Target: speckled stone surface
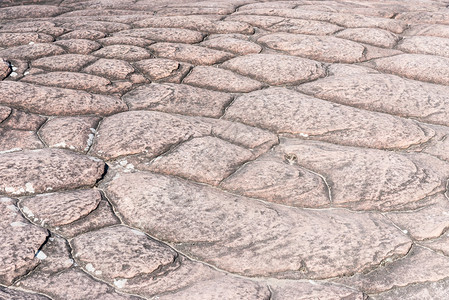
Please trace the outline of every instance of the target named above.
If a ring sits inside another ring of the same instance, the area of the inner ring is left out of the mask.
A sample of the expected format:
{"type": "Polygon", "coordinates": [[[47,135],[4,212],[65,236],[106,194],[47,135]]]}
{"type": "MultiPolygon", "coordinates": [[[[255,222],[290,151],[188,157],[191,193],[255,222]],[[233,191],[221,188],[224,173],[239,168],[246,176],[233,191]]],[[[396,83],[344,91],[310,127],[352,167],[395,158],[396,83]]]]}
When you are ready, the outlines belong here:
{"type": "Polygon", "coordinates": [[[0,299],[63,300],[188,300],[290,300],[446,299],[449,292],[449,153],[449,9],[445,0],[353,0],[318,1],[286,0],[4,0],[0,2],[0,246],[0,299]]]}

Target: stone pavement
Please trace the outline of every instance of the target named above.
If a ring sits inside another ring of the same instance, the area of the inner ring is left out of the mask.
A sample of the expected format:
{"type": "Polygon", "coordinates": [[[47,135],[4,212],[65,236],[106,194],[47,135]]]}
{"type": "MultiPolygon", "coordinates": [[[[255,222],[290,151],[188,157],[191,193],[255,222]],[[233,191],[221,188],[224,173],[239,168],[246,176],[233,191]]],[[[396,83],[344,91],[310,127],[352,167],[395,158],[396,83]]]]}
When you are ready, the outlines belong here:
{"type": "Polygon", "coordinates": [[[2,0],[0,8],[0,299],[274,299],[449,299],[449,202],[447,196],[449,167],[449,2],[426,0],[385,0],[273,1],[239,0],[215,1],[181,0],[2,0]]]}

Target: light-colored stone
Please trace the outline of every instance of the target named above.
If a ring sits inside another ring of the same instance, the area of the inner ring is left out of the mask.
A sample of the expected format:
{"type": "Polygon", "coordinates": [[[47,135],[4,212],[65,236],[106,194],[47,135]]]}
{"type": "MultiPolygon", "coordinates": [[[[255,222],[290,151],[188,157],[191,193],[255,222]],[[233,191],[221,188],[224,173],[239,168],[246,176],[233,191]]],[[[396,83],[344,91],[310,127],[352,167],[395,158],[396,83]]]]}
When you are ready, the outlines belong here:
{"type": "Polygon", "coordinates": [[[322,210],[318,211],[293,209],[277,205],[261,203],[252,199],[228,194],[214,188],[191,183],[172,177],[145,172],[139,173],[121,173],[109,182],[104,190],[126,223],[151,234],[161,240],[171,242],[175,249],[230,272],[237,273],[248,276],[262,276],[296,278],[326,278],[350,274],[371,268],[387,258],[405,255],[410,247],[411,241],[383,217],[374,213],[356,213],[345,210],[322,210]]]}
{"type": "Polygon", "coordinates": [[[183,81],[183,83],[189,84],[200,87],[221,91],[238,93],[239,92],[250,92],[262,88],[264,84],[246,77],[242,76],[230,71],[214,67],[203,66],[193,67],[192,71],[183,81]]]}
{"type": "Polygon", "coordinates": [[[81,152],[87,152],[93,142],[97,125],[100,120],[98,117],[61,117],[48,120],[45,124],[39,131],[40,136],[47,146],[57,148],[64,148],[74,150],[81,152]]]}
{"type": "Polygon", "coordinates": [[[67,115],[92,114],[107,115],[123,111],[127,109],[126,104],[118,98],[114,97],[90,94],[86,92],[60,88],[36,86],[32,84],[19,82],[5,81],[0,82],[0,103],[13,106],[28,111],[35,113],[49,115],[67,115]]]}
{"type": "Polygon", "coordinates": [[[86,216],[98,207],[101,197],[101,196],[98,190],[89,189],[87,190],[80,190],[72,192],[64,192],[44,194],[33,197],[24,198],[19,202],[19,206],[25,215],[26,216],[35,223],[53,228],[69,224],[86,216]]]}
{"type": "Polygon", "coordinates": [[[192,15],[190,16],[183,16],[153,17],[142,20],[135,23],[136,27],[155,27],[182,28],[210,33],[234,33],[251,34],[255,30],[250,25],[242,22],[232,21],[224,21],[216,20],[219,18],[210,18],[206,16],[198,16],[192,15]]]}
{"type": "Polygon", "coordinates": [[[186,29],[176,28],[137,28],[139,29],[134,29],[122,31],[115,34],[114,36],[124,36],[142,38],[155,41],[164,42],[183,43],[192,44],[196,43],[201,42],[204,36],[203,34],[199,32],[186,29]]]}
{"type": "Polygon", "coordinates": [[[443,194],[438,194],[433,196],[435,203],[416,211],[400,212],[393,212],[386,214],[388,218],[401,228],[405,230],[415,239],[419,240],[436,238],[438,237],[449,228],[449,201],[443,194]]]}
{"type": "Polygon", "coordinates": [[[103,175],[104,169],[104,163],[96,158],[76,154],[65,150],[55,149],[42,149],[19,152],[7,153],[0,156],[0,193],[12,195],[26,195],[64,189],[72,189],[85,186],[92,186],[103,175]]]}
{"type": "Polygon", "coordinates": [[[150,58],[151,56],[150,52],[144,48],[136,46],[128,45],[111,45],[102,48],[99,50],[92,53],[93,55],[105,58],[123,60],[132,61],[136,61],[144,59],[150,58]]]}
{"type": "Polygon", "coordinates": [[[286,299],[305,300],[317,299],[336,300],[346,299],[357,300],[365,300],[363,293],[345,286],[329,283],[325,283],[310,281],[307,282],[303,281],[269,281],[270,288],[272,292],[271,299],[274,300],[282,300],[286,299]]]}
{"type": "Polygon", "coordinates": [[[369,44],[380,47],[392,48],[396,44],[399,39],[397,35],[385,30],[373,28],[348,28],[337,33],[336,36],[337,37],[343,38],[355,41],[369,44]]]}
{"type": "Polygon", "coordinates": [[[438,56],[419,54],[403,54],[395,56],[377,59],[366,64],[384,72],[390,73],[412,79],[445,85],[449,85],[449,58],[438,56]]]}
{"type": "Polygon", "coordinates": [[[59,55],[41,58],[36,60],[32,62],[32,66],[35,67],[52,71],[80,71],[84,65],[91,63],[97,59],[96,57],[86,55],[76,54],[62,54],[64,55],[59,55]]]}
{"type": "Polygon", "coordinates": [[[329,36],[318,36],[283,33],[273,33],[261,37],[257,41],[272,49],[284,51],[290,54],[309,58],[327,62],[331,62],[352,63],[362,61],[364,58],[364,52],[365,48],[360,44],[347,40],[329,36]]]}
{"type": "MultiPolygon", "coordinates": [[[[334,206],[351,208],[357,210],[377,210],[384,211],[414,209],[424,206],[429,200],[425,197],[445,190],[445,175],[439,174],[438,170],[432,170],[425,160],[428,156],[420,157],[412,154],[408,155],[387,151],[342,146],[320,142],[289,139],[284,139],[276,149],[281,157],[287,154],[296,155],[298,164],[322,175],[326,178],[331,190],[332,202],[334,206]]],[[[446,169],[441,171],[446,173],[446,169]]]]}
{"type": "Polygon", "coordinates": [[[5,48],[22,45],[29,44],[30,42],[37,43],[48,43],[53,41],[54,39],[53,37],[47,34],[35,32],[25,32],[21,33],[17,32],[0,32],[0,45],[5,48]]]}
{"type": "Polygon", "coordinates": [[[330,76],[323,79],[301,85],[296,89],[302,92],[315,97],[326,100],[356,107],[361,109],[372,110],[405,117],[412,117],[422,121],[445,125],[449,125],[449,88],[442,86],[404,79],[397,76],[384,74],[337,74],[334,76],[330,76]]]}
{"type": "Polygon", "coordinates": [[[413,36],[411,37],[406,37],[402,39],[397,48],[405,52],[412,53],[424,54],[437,55],[442,56],[449,57],[449,38],[445,38],[430,36],[413,36]]]}
{"type": "Polygon", "coordinates": [[[401,299],[418,300],[422,300],[443,299],[447,297],[449,288],[449,279],[445,279],[439,281],[414,284],[407,286],[393,289],[389,291],[375,295],[370,295],[370,298],[377,300],[392,300],[401,299]]]}
{"type": "Polygon", "coordinates": [[[411,145],[426,142],[431,136],[413,121],[379,113],[370,112],[317,99],[283,88],[270,88],[247,94],[237,98],[226,111],[224,118],[228,120],[236,121],[253,126],[263,128],[278,133],[290,134],[301,137],[310,137],[335,143],[356,146],[376,148],[406,148],[411,145]],[[397,128],[393,133],[390,128],[397,128]]]}
{"type": "Polygon", "coordinates": [[[65,40],[59,40],[53,43],[60,46],[65,49],[68,53],[83,54],[88,54],[94,51],[99,49],[101,46],[98,42],[84,39],[69,39],[65,40]]]}
{"type": "Polygon", "coordinates": [[[234,56],[232,53],[226,52],[207,48],[194,45],[169,43],[161,42],[149,46],[149,50],[150,49],[155,52],[157,56],[170,59],[188,62],[193,64],[200,65],[210,65],[222,62],[234,56]]]}
{"type": "Polygon", "coordinates": [[[111,59],[99,59],[99,60],[85,68],[84,71],[88,73],[109,78],[107,79],[118,80],[125,79],[128,75],[134,72],[134,68],[130,64],[126,62],[121,60],[111,59]]]}
{"type": "Polygon", "coordinates": [[[259,53],[262,51],[262,47],[258,44],[240,39],[229,37],[219,37],[215,38],[209,39],[201,43],[201,45],[220,50],[225,51],[231,52],[236,54],[243,55],[255,53],[259,53]]]}
{"type": "Polygon", "coordinates": [[[39,129],[42,124],[46,121],[46,118],[41,116],[21,111],[15,110],[15,109],[10,112],[10,114],[7,119],[2,122],[1,127],[22,130],[31,131],[35,131],[39,129]]]}
{"type": "Polygon", "coordinates": [[[15,279],[25,274],[35,267],[39,262],[35,255],[42,244],[44,244],[47,237],[47,231],[31,224],[21,215],[19,210],[12,199],[4,197],[0,199],[0,212],[2,217],[0,220],[0,228],[2,233],[0,236],[0,283],[4,285],[11,285],[15,279]]]}
{"type": "Polygon", "coordinates": [[[36,43],[32,44],[17,46],[2,50],[0,50],[0,57],[7,59],[15,59],[32,60],[46,56],[63,54],[65,51],[60,47],[55,44],[51,43],[36,43]]]}
{"type": "Polygon", "coordinates": [[[181,64],[178,62],[170,59],[158,58],[151,59],[140,61],[135,63],[135,65],[138,69],[152,80],[156,81],[165,79],[173,76],[177,74],[181,67],[181,64]]]}
{"type": "Polygon", "coordinates": [[[0,286],[0,299],[5,299],[18,300],[22,299],[31,300],[51,300],[48,297],[38,294],[31,293],[18,290],[15,290],[8,288],[0,286]]]}
{"type": "Polygon", "coordinates": [[[161,173],[183,177],[194,181],[217,185],[225,178],[235,171],[238,167],[253,157],[252,152],[246,149],[214,137],[203,137],[199,138],[195,138],[182,144],[163,156],[160,156],[150,164],[149,169],[161,173]]]}
{"type": "Polygon", "coordinates": [[[36,149],[43,148],[44,146],[34,131],[26,131],[11,129],[6,129],[0,128],[0,153],[5,152],[24,149],[36,149]]]}
{"type": "Polygon", "coordinates": [[[71,241],[76,260],[93,276],[108,280],[109,281],[129,279],[139,275],[149,274],[172,263],[178,254],[167,246],[149,238],[142,232],[128,228],[122,225],[118,225],[83,234],[76,237],[71,241]]]}
{"type": "Polygon", "coordinates": [[[306,169],[299,167],[295,162],[293,157],[293,161],[285,160],[280,159],[271,155],[265,155],[256,160],[242,166],[239,170],[228,177],[220,184],[220,187],[245,196],[263,199],[267,201],[293,206],[314,208],[321,207],[328,207],[330,203],[328,188],[322,178],[306,169]]]}
{"type": "Polygon", "coordinates": [[[195,136],[201,135],[201,131],[196,129],[193,123],[181,118],[167,114],[158,112],[142,111],[134,111],[117,114],[107,118],[100,124],[96,138],[90,152],[105,159],[110,159],[124,155],[143,154],[148,157],[154,157],[166,151],[173,145],[195,136]]]}
{"type": "Polygon", "coordinates": [[[164,112],[186,114],[194,116],[219,117],[223,114],[224,108],[233,99],[230,95],[220,92],[211,91],[181,84],[160,84],[154,83],[152,84],[139,87],[125,94],[122,98],[129,106],[130,110],[139,110],[143,109],[160,111],[164,112]]]}
{"type": "Polygon", "coordinates": [[[285,55],[261,54],[253,54],[234,58],[222,64],[223,67],[229,69],[238,73],[272,85],[297,84],[314,80],[325,75],[325,70],[321,63],[307,59],[285,55]]]}
{"type": "Polygon", "coordinates": [[[388,262],[383,266],[381,266],[371,272],[364,274],[360,273],[348,278],[338,279],[335,281],[356,287],[369,294],[373,294],[386,291],[396,287],[403,287],[414,284],[438,281],[447,278],[447,273],[449,270],[449,258],[439,254],[420,246],[413,246],[409,253],[405,257],[392,262],[388,262]]]}

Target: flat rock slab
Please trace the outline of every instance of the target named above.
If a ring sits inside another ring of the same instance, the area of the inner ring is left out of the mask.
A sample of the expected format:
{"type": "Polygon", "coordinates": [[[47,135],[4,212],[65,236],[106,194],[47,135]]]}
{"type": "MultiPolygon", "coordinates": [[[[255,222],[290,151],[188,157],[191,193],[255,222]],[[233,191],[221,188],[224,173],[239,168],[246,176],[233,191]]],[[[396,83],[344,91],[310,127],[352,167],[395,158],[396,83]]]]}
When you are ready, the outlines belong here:
{"type": "Polygon", "coordinates": [[[15,32],[0,32],[0,42],[2,46],[6,48],[9,47],[18,46],[28,44],[31,42],[34,43],[46,43],[51,42],[55,39],[52,36],[47,34],[34,32],[25,32],[21,33],[15,32]]]}
{"type": "Polygon", "coordinates": [[[205,35],[199,32],[186,29],[176,28],[139,28],[137,29],[125,30],[115,34],[114,36],[122,36],[142,38],[155,41],[166,42],[181,43],[192,44],[201,42],[205,35]]]}
{"type": "Polygon", "coordinates": [[[107,115],[126,110],[127,108],[126,104],[116,97],[91,94],[83,91],[50,87],[37,86],[33,84],[28,83],[5,81],[0,83],[0,103],[39,114],[52,115],[77,115],[92,114],[107,115]]]}
{"type": "Polygon", "coordinates": [[[69,224],[86,216],[98,207],[102,196],[98,190],[89,189],[87,190],[80,190],[72,192],[64,192],[44,194],[33,197],[28,197],[20,200],[19,205],[24,214],[35,223],[47,226],[53,227],[63,226],[69,224]]]}
{"type": "Polygon", "coordinates": [[[142,298],[134,296],[121,294],[117,293],[112,287],[102,282],[96,280],[79,269],[71,268],[58,273],[50,274],[50,275],[46,273],[34,274],[28,278],[19,282],[18,286],[37,292],[44,293],[50,296],[54,299],[93,300],[95,299],[126,300],[142,300],[142,298]]]}
{"type": "Polygon", "coordinates": [[[436,55],[449,57],[449,38],[445,38],[430,36],[414,36],[408,37],[403,38],[397,48],[405,52],[414,53],[418,53],[436,55]]]}
{"type": "Polygon", "coordinates": [[[259,54],[253,54],[234,58],[222,64],[223,67],[229,69],[238,73],[272,85],[297,84],[314,80],[325,75],[325,69],[320,63],[306,59],[285,55],[259,54]]]}
{"type": "Polygon", "coordinates": [[[395,45],[399,39],[399,37],[393,33],[386,30],[379,29],[375,28],[349,28],[343,30],[339,32],[334,36],[338,37],[343,38],[358,42],[370,44],[374,46],[380,47],[391,48],[395,45]]]}
{"type": "Polygon", "coordinates": [[[422,121],[445,125],[449,125],[448,119],[449,115],[449,89],[448,87],[404,79],[397,76],[384,74],[349,74],[345,76],[344,73],[336,76],[330,76],[320,80],[298,86],[297,90],[312,96],[322,99],[368,110],[373,110],[395,115],[417,118],[422,121]]]}
{"type": "Polygon", "coordinates": [[[198,16],[193,15],[189,16],[180,16],[154,17],[135,22],[136,27],[156,27],[181,28],[210,33],[234,33],[251,34],[254,30],[249,24],[235,21],[221,21],[216,18],[210,18],[206,16],[198,16]]]}
{"type": "Polygon", "coordinates": [[[90,153],[94,154],[105,159],[109,159],[125,155],[139,154],[143,153],[149,157],[154,157],[166,151],[173,145],[190,138],[190,137],[202,135],[202,131],[196,129],[193,123],[181,118],[167,114],[158,112],[142,111],[132,111],[114,115],[108,118],[104,119],[100,126],[90,153]]]}
{"type": "Polygon", "coordinates": [[[292,161],[285,159],[283,160],[271,155],[266,155],[244,165],[220,184],[222,188],[245,196],[262,199],[271,202],[294,206],[315,208],[322,207],[328,207],[330,204],[330,199],[328,195],[328,189],[322,178],[318,175],[306,169],[300,167],[292,161]]]}
{"type": "Polygon", "coordinates": [[[114,177],[105,187],[106,195],[113,203],[125,222],[141,229],[164,241],[171,242],[176,249],[230,272],[253,276],[269,276],[293,278],[326,278],[366,270],[388,257],[405,255],[411,244],[410,240],[379,214],[365,213],[355,213],[344,210],[312,211],[287,208],[258,202],[254,200],[225,193],[213,188],[194,184],[172,177],[145,172],[139,173],[124,173],[114,177]]]}
{"type": "Polygon", "coordinates": [[[334,300],[340,299],[363,300],[365,297],[362,292],[340,285],[335,284],[310,281],[274,281],[269,283],[272,292],[271,299],[275,300],[292,299],[302,300],[317,299],[325,299],[334,300]]]}
{"type": "Polygon", "coordinates": [[[86,186],[92,186],[100,179],[104,171],[104,163],[96,158],[76,154],[68,151],[56,149],[43,149],[41,150],[34,150],[4,154],[0,156],[0,193],[12,195],[23,195],[48,192],[63,189],[71,189],[86,186]]]}
{"type": "Polygon", "coordinates": [[[335,281],[356,286],[362,290],[369,294],[374,294],[386,291],[396,287],[403,287],[415,284],[440,281],[447,278],[447,274],[449,267],[449,257],[438,254],[431,250],[420,246],[414,246],[410,251],[406,257],[386,264],[386,265],[366,274],[357,274],[349,278],[338,279],[335,281]]]}
{"type": "Polygon", "coordinates": [[[87,55],[75,54],[62,54],[64,55],[59,55],[41,58],[33,61],[31,66],[52,71],[80,71],[84,65],[91,63],[97,59],[96,57],[87,55]]]}
{"type": "Polygon", "coordinates": [[[116,80],[122,80],[126,78],[130,74],[134,72],[134,68],[127,62],[121,60],[113,59],[99,59],[99,60],[85,68],[84,71],[88,73],[97,75],[105,77],[109,79],[116,80]]]}
{"type": "Polygon", "coordinates": [[[182,144],[168,153],[158,157],[149,165],[149,169],[161,173],[172,175],[177,175],[195,181],[216,185],[236,170],[240,166],[252,158],[253,158],[253,152],[239,146],[214,137],[207,137],[195,138],[182,144]]]}
{"type": "Polygon", "coordinates": [[[15,290],[3,287],[0,287],[0,298],[7,299],[17,299],[38,300],[51,300],[48,297],[38,294],[31,293],[18,290],[15,290]]]}
{"type": "Polygon", "coordinates": [[[47,56],[58,55],[66,53],[62,48],[52,43],[36,43],[32,44],[17,46],[2,50],[0,50],[0,57],[7,59],[17,59],[32,60],[47,56]]]}
{"type": "Polygon", "coordinates": [[[44,146],[34,131],[26,131],[11,129],[6,129],[0,128],[0,152],[6,153],[7,152],[20,150],[25,149],[36,149],[43,148],[44,146]]]}
{"type": "Polygon", "coordinates": [[[264,36],[258,39],[258,41],[270,48],[277,50],[284,51],[290,54],[309,58],[321,61],[329,62],[352,63],[360,61],[364,59],[364,52],[365,48],[360,44],[348,40],[327,36],[316,36],[295,34],[283,33],[272,33],[264,36]]]}
{"type": "Polygon", "coordinates": [[[333,205],[358,210],[378,210],[382,211],[399,210],[421,207],[425,204],[426,197],[440,191],[444,191],[445,177],[441,177],[437,172],[429,168],[423,160],[418,157],[387,151],[342,146],[320,142],[289,139],[282,139],[280,144],[276,149],[281,157],[288,155],[295,155],[299,165],[323,175],[329,181],[333,205]]]}
{"type": "Polygon", "coordinates": [[[262,83],[240,75],[228,70],[221,69],[216,67],[204,66],[193,67],[192,71],[183,81],[183,83],[219,91],[232,92],[237,93],[242,92],[244,93],[260,89],[265,85],[262,83]]]}
{"type": "Polygon", "coordinates": [[[439,281],[414,284],[409,286],[396,288],[392,290],[382,293],[375,295],[370,295],[370,298],[377,300],[393,300],[398,299],[403,297],[411,300],[432,299],[443,299],[447,296],[447,292],[449,289],[449,279],[445,279],[439,281]]]}
{"type": "Polygon", "coordinates": [[[417,124],[410,120],[399,118],[384,114],[370,112],[317,99],[283,88],[270,88],[254,92],[238,97],[226,111],[224,118],[228,120],[237,121],[253,126],[260,127],[278,133],[284,133],[304,137],[311,137],[340,144],[376,148],[406,148],[413,144],[425,142],[431,137],[417,124]],[[390,128],[398,129],[393,133],[390,128]]]}
{"type": "Polygon", "coordinates": [[[171,83],[161,84],[153,83],[153,84],[141,86],[125,94],[122,98],[129,106],[130,110],[152,110],[173,113],[185,114],[195,116],[216,117],[220,117],[223,113],[225,106],[231,102],[232,98],[229,94],[193,87],[182,84],[169,84],[171,83]]]}
{"type": "Polygon", "coordinates": [[[39,135],[47,146],[54,148],[62,148],[74,150],[80,152],[87,152],[92,144],[94,139],[94,136],[96,132],[96,128],[100,119],[99,117],[59,117],[48,120],[45,124],[39,131],[39,135]]]}
{"type": "Polygon", "coordinates": [[[225,51],[231,52],[235,54],[244,55],[249,54],[258,53],[262,51],[262,47],[255,43],[245,40],[231,37],[231,36],[219,36],[214,38],[210,38],[207,40],[201,43],[201,45],[220,50],[225,51]]]}
{"type": "Polygon", "coordinates": [[[144,48],[136,46],[128,45],[111,45],[102,48],[99,50],[92,53],[93,55],[98,56],[104,58],[116,59],[130,61],[136,61],[144,59],[150,58],[151,56],[150,52],[144,48]]]}
{"type": "Polygon", "coordinates": [[[0,212],[2,216],[0,223],[0,228],[2,232],[0,239],[0,283],[6,285],[11,285],[14,280],[27,273],[37,265],[40,261],[35,256],[41,245],[45,243],[48,234],[46,230],[31,224],[23,217],[12,199],[4,197],[0,199],[0,212]]]}
{"type": "Polygon", "coordinates": [[[366,64],[381,71],[405,77],[411,79],[434,83],[446,85],[449,85],[449,58],[438,56],[419,54],[403,54],[395,56],[377,59],[366,64]]]}
{"type": "Polygon", "coordinates": [[[186,44],[166,43],[156,43],[148,48],[155,52],[157,56],[170,59],[188,62],[197,65],[210,65],[222,62],[234,56],[234,55],[228,52],[221,51],[199,46],[186,44]]]}

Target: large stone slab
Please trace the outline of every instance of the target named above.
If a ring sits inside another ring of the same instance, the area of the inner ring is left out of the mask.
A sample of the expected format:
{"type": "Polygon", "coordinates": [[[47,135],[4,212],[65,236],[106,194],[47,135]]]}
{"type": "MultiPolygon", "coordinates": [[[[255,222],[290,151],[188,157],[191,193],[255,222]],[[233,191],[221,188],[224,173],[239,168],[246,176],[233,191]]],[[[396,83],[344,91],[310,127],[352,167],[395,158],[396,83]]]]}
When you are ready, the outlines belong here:
{"type": "Polygon", "coordinates": [[[12,195],[22,195],[40,193],[65,189],[72,189],[85,186],[92,186],[103,175],[104,169],[104,163],[96,158],[76,154],[68,151],[57,149],[44,149],[40,150],[33,150],[3,154],[0,158],[0,193],[12,195]]]}
{"type": "Polygon", "coordinates": [[[284,33],[273,33],[261,37],[257,41],[272,49],[284,51],[292,55],[296,55],[309,58],[327,62],[354,63],[364,59],[364,52],[365,48],[360,44],[347,40],[329,36],[317,36],[296,34],[284,33]]]}
{"type": "Polygon", "coordinates": [[[0,286],[0,299],[7,299],[18,300],[22,299],[31,300],[48,300],[51,299],[43,295],[31,293],[18,290],[15,290],[3,287],[0,286]]]}
{"type": "Polygon", "coordinates": [[[172,175],[177,175],[195,181],[216,185],[236,170],[240,166],[253,157],[253,153],[246,149],[220,139],[211,136],[207,137],[195,138],[180,145],[168,153],[160,156],[149,165],[149,169],[153,170],[157,172],[172,175]]]}
{"type": "Polygon", "coordinates": [[[97,231],[84,234],[72,240],[76,260],[83,266],[88,273],[107,282],[120,290],[144,296],[162,299],[259,299],[268,297],[269,293],[268,288],[262,284],[218,272],[199,263],[190,261],[167,246],[148,237],[143,232],[120,225],[106,228],[97,231]]]}
{"type": "Polygon", "coordinates": [[[402,51],[412,53],[436,55],[449,57],[449,38],[444,38],[432,36],[414,36],[408,37],[403,38],[397,48],[402,51]]]}
{"type": "MultiPolygon", "coordinates": [[[[357,210],[377,210],[384,211],[413,209],[424,206],[430,200],[425,198],[445,189],[445,180],[447,176],[447,170],[440,170],[445,173],[440,175],[437,170],[433,170],[425,160],[429,156],[419,157],[412,154],[408,155],[387,151],[342,146],[320,142],[288,139],[283,139],[276,149],[280,156],[288,154],[296,155],[298,164],[322,175],[327,179],[331,192],[332,202],[334,206],[351,208],[357,210]]],[[[447,167],[441,166],[437,169],[447,167]]]]}
{"type": "Polygon", "coordinates": [[[414,284],[408,286],[396,288],[376,295],[370,295],[370,298],[377,300],[394,300],[404,298],[411,300],[434,299],[443,299],[448,296],[449,284],[449,279],[444,279],[439,281],[433,282],[429,282],[414,284]]]}
{"type": "Polygon", "coordinates": [[[148,157],[154,157],[166,151],[173,145],[192,137],[201,135],[204,131],[196,129],[193,123],[181,118],[164,113],[147,111],[134,111],[117,114],[107,118],[100,124],[96,138],[90,152],[105,159],[109,159],[125,155],[139,154],[143,154],[148,157]]]}
{"type": "Polygon", "coordinates": [[[31,224],[23,217],[12,199],[4,197],[0,199],[0,212],[2,217],[0,220],[0,228],[2,233],[0,237],[0,283],[4,285],[11,285],[14,280],[30,271],[40,262],[35,256],[41,245],[45,243],[47,236],[47,231],[31,224]]]}
{"type": "Polygon", "coordinates": [[[243,55],[255,53],[259,53],[263,50],[261,46],[253,42],[224,35],[226,36],[209,37],[209,39],[201,43],[201,45],[205,46],[224,51],[227,51],[236,54],[243,55]]]}
{"type": "Polygon", "coordinates": [[[34,32],[25,32],[21,33],[15,32],[0,32],[0,43],[4,48],[28,44],[31,42],[34,43],[46,43],[51,42],[55,39],[53,37],[47,34],[34,32]]]}
{"type": "Polygon", "coordinates": [[[118,293],[110,286],[105,283],[96,280],[79,269],[71,268],[60,272],[48,274],[47,273],[35,274],[19,282],[19,286],[36,292],[40,292],[50,296],[54,299],[90,300],[102,299],[115,300],[142,300],[142,298],[136,296],[126,295],[118,293]]]}
{"type": "Polygon", "coordinates": [[[241,92],[248,92],[260,89],[264,86],[264,84],[249,78],[242,76],[231,71],[209,66],[199,66],[193,68],[192,72],[188,74],[183,83],[189,84],[200,87],[221,91],[238,93],[241,92]]]}
{"type": "Polygon", "coordinates": [[[134,37],[163,42],[186,43],[191,44],[198,43],[202,41],[204,37],[203,33],[186,29],[176,28],[137,28],[118,32],[113,36],[125,36],[134,37]]]}
{"type": "Polygon", "coordinates": [[[148,47],[155,52],[157,56],[170,59],[188,62],[197,65],[210,65],[222,62],[234,56],[232,53],[226,52],[188,44],[164,43],[160,42],[148,47]]]}
{"type": "Polygon", "coordinates": [[[365,297],[363,293],[354,289],[344,286],[335,284],[309,281],[270,281],[269,284],[272,292],[271,299],[276,300],[292,299],[299,300],[321,299],[332,300],[348,299],[355,300],[364,300],[365,297]]]}
{"type": "Polygon", "coordinates": [[[244,275],[297,278],[325,278],[350,274],[354,272],[367,270],[387,258],[405,255],[410,247],[411,241],[383,217],[374,213],[356,213],[345,210],[324,210],[318,211],[294,209],[278,205],[267,204],[243,197],[233,195],[202,185],[194,184],[172,177],[146,172],[138,173],[121,173],[113,178],[104,188],[107,196],[112,202],[124,221],[132,226],[137,227],[161,240],[169,242],[182,252],[227,271],[244,275]]]}
{"type": "Polygon", "coordinates": [[[434,282],[447,278],[447,273],[449,270],[449,257],[438,254],[433,251],[421,246],[413,246],[407,256],[379,267],[371,272],[364,274],[356,274],[352,277],[339,279],[335,281],[354,286],[367,293],[372,294],[383,292],[398,287],[403,287],[415,284],[434,282]]]}
{"type": "Polygon", "coordinates": [[[403,54],[395,56],[377,59],[368,63],[368,65],[373,67],[383,72],[391,73],[397,75],[412,79],[445,85],[449,85],[449,58],[438,56],[419,54],[403,54]]]}
{"type": "Polygon", "coordinates": [[[45,56],[58,55],[65,53],[63,49],[55,44],[51,43],[37,43],[29,45],[31,44],[12,47],[4,50],[0,50],[0,57],[7,59],[15,59],[32,60],[40,58],[45,56]]]}
{"type": "Polygon", "coordinates": [[[100,120],[98,117],[91,117],[59,117],[48,120],[45,124],[39,131],[40,136],[47,146],[57,148],[64,148],[74,150],[80,152],[87,152],[92,144],[97,125],[100,120]]]}
{"type": "Polygon", "coordinates": [[[358,42],[365,43],[380,47],[391,48],[395,45],[399,39],[399,37],[393,33],[389,32],[390,31],[374,28],[349,28],[343,30],[339,32],[334,36],[338,37],[343,38],[351,40],[358,42]]]}
{"type": "Polygon", "coordinates": [[[36,60],[32,62],[32,66],[52,71],[80,71],[84,65],[91,63],[97,59],[96,57],[87,55],[75,54],[62,54],[64,55],[59,55],[41,58],[36,60]]]}
{"type": "Polygon", "coordinates": [[[229,120],[238,121],[250,125],[266,129],[278,133],[292,134],[297,136],[314,138],[340,144],[377,148],[404,148],[427,141],[430,137],[418,124],[410,120],[398,118],[385,114],[370,112],[317,99],[284,88],[271,88],[247,94],[237,98],[226,111],[224,118],[229,120]],[[390,128],[397,128],[393,133],[390,128]]]}
{"type": "Polygon", "coordinates": [[[210,18],[206,16],[198,16],[192,15],[190,16],[179,16],[155,17],[147,18],[143,20],[135,22],[136,27],[154,27],[181,28],[210,33],[236,33],[251,34],[254,30],[249,24],[235,21],[225,21],[215,20],[218,18],[210,18]]]}
{"type": "Polygon", "coordinates": [[[144,48],[136,46],[128,45],[111,45],[102,48],[91,54],[104,58],[115,59],[131,61],[136,61],[144,59],[150,58],[151,56],[150,52],[144,48]]]}
{"type": "Polygon", "coordinates": [[[98,93],[115,93],[122,92],[131,86],[131,83],[127,82],[115,82],[113,83],[108,79],[98,76],[89,74],[74,72],[51,72],[47,73],[26,76],[22,80],[24,82],[47,86],[53,86],[63,88],[81,90],[98,93]]]}
{"type": "Polygon", "coordinates": [[[407,230],[410,235],[416,240],[420,240],[436,238],[442,235],[449,227],[449,203],[447,198],[442,194],[438,194],[433,196],[432,202],[435,201],[435,203],[416,211],[396,212],[387,213],[386,216],[402,229],[407,230]]]}
{"type": "Polygon", "coordinates": [[[318,62],[302,58],[285,55],[261,54],[252,54],[254,55],[249,55],[237,57],[225,62],[222,66],[238,73],[272,85],[297,84],[314,80],[325,75],[325,68],[318,62]]]}
{"type": "Polygon", "coordinates": [[[64,192],[44,194],[26,198],[20,200],[19,206],[25,215],[34,222],[43,226],[48,226],[52,228],[69,224],[86,216],[98,207],[102,195],[97,190],[89,189],[87,190],[79,190],[72,192],[64,192]]]}
{"type": "Polygon", "coordinates": [[[42,142],[41,142],[35,132],[31,131],[25,131],[12,129],[8,129],[0,128],[0,153],[4,153],[7,152],[20,150],[25,149],[37,149],[45,147],[42,142]]]}
{"type": "Polygon", "coordinates": [[[212,91],[181,84],[160,84],[155,83],[148,85],[144,85],[133,90],[124,95],[122,98],[128,105],[131,110],[140,110],[142,109],[159,111],[171,113],[176,113],[209,117],[220,117],[223,113],[225,106],[232,101],[232,96],[225,93],[212,91]]]}
{"type": "Polygon", "coordinates": [[[39,114],[52,115],[67,115],[92,114],[107,115],[126,110],[127,105],[118,98],[106,96],[90,94],[86,92],[52,87],[43,87],[27,83],[6,81],[0,82],[0,103],[39,114]]]}
{"type": "Polygon", "coordinates": [[[255,160],[244,165],[220,184],[220,187],[245,196],[263,199],[271,202],[300,207],[309,207],[313,208],[322,207],[326,207],[330,205],[330,200],[326,184],[321,177],[316,174],[298,166],[293,156],[292,161],[280,159],[271,155],[265,155],[255,160]]]}
{"type": "Polygon", "coordinates": [[[336,76],[330,76],[323,79],[301,85],[297,89],[302,92],[318,98],[356,107],[368,110],[372,110],[407,117],[412,117],[422,121],[445,125],[449,125],[449,88],[442,86],[403,79],[394,75],[380,74],[359,74],[351,75],[339,74],[336,76]]]}

